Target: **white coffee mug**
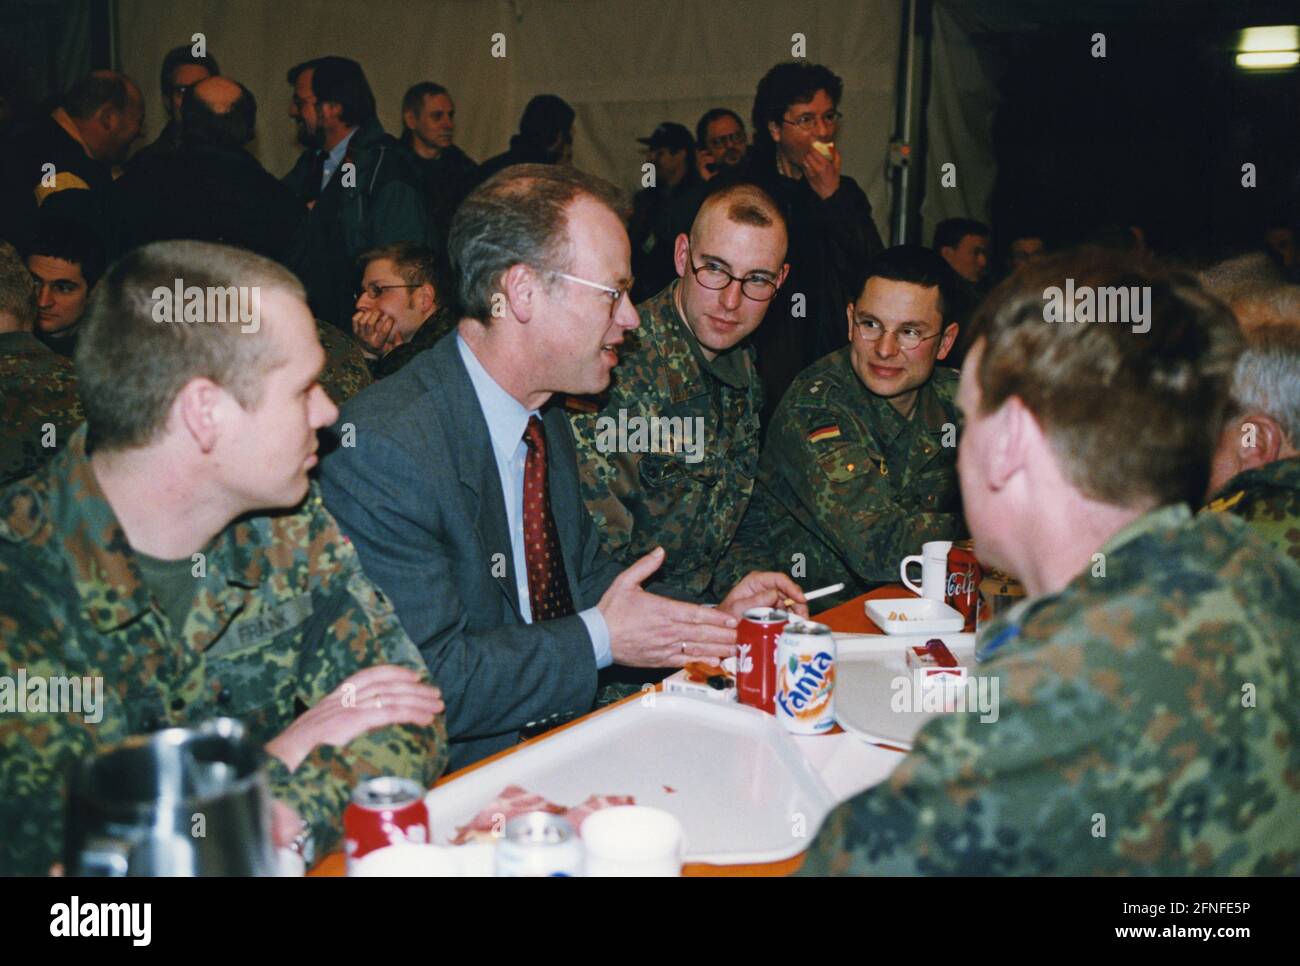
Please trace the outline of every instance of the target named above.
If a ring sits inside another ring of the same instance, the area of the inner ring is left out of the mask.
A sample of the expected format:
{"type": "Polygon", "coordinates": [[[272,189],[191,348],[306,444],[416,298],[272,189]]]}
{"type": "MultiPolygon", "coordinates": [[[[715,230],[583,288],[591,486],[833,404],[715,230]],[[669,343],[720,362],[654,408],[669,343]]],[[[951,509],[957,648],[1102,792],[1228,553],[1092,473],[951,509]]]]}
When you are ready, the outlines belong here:
{"type": "Polygon", "coordinates": [[[668,812],[645,806],[613,806],[599,810],[585,819],[580,830],[586,855],[586,875],[595,877],[608,876],[680,876],[684,849],[684,831],[679,821],[668,812]]]}
{"type": "Polygon", "coordinates": [[[900,574],[902,582],[906,587],[924,598],[940,601],[945,601],[947,570],[947,558],[952,545],[952,541],[931,541],[923,544],[922,555],[906,557],[901,563],[900,574]],[[919,587],[909,580],[908,569],[913,562],[922,566],[922,579],[919,587]]]}

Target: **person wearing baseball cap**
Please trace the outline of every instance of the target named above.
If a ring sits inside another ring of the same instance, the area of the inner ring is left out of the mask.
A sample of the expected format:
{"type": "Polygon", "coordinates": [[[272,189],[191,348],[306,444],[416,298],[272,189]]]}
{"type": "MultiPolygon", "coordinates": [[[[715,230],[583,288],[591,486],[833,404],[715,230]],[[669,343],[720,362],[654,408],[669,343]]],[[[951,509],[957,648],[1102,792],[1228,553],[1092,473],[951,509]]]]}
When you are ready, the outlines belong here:
{"type": "Polygon", "coordinates": [[[652,170],[643,169],[642,188],[634,197],[632,214],[628,227],[629,237],[632,244],[634,275],[639,275],[649,249],[654,244],[654,224],[671,202],[699,181],[695,160],[695,145],[693,136],[685,126],[674,122],[664,122],[659,124],[649,136],[636,139],[647,148],[647,159],[653,166],[652,170]]]}

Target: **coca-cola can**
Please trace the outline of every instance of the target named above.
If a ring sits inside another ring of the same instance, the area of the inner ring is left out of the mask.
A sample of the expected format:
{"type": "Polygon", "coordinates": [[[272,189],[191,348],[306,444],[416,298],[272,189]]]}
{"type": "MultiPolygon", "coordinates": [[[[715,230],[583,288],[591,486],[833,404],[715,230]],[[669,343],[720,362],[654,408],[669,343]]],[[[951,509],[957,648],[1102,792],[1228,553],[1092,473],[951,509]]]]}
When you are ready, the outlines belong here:
{"type": "Polygon", "coordinates": [[[776,645],[791,616],[786,611],[768,606],[746,610],[737,628],[737,643],[736,676],[738,702],[774,714],[776,683],[776,645]]]}
{"type": "Polygon", "coordinates": [[[428,842],[430,834],[428,810],[424,802],[424,790],[416,780],[394,777],[380,777],[365,780],[355,788],[343,817],[346,859],[350,874],[354,862],[370,852],[391,845],[428,842]]]}
{"type": "Polygon", "coordinates": [[[948,555],[945,602],[962,614],[965,620],[964,632],[976,631],[979,607],[979,590],[983,575],[982,568],[975,555],[972,541],[953,542],[948,555]]]}

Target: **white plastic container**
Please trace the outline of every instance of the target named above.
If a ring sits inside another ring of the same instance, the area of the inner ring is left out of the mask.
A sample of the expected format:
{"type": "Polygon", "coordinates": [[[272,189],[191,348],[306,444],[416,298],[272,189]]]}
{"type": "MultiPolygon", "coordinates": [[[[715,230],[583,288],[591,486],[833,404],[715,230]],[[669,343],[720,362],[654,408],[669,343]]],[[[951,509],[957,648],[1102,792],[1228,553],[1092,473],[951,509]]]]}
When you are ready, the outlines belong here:
{"type": "Polygon", "coordinates": [[[961,632],[966,624],[962,614],[944,602],[925,598],[889,598],[869,600],[865,602],[866,615],[886,634],[939,634],[961,632]]]}

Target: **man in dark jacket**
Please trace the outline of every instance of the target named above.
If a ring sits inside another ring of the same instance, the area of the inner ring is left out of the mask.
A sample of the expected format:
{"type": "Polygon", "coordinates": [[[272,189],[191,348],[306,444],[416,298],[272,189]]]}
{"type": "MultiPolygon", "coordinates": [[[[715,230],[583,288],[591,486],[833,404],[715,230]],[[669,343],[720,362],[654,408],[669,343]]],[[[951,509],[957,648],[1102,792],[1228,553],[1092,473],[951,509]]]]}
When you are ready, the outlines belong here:
{"type": "Polygon", "coordinates": [[[183,44],[172,49],[165,56],[160,73],[160,86],[167,123],[154,141],[138,150],[130,159],[130,165],[134,166],[144,161],[176,150],[180,147],[182,122],[181,114],[182,102],[187,91],[203,80],[221,73],[216,59],[206,54],[196,55],[191,44],[183,44]]]}
{"type": "Polygon", "coordinates": [[[512,136],[509,150],[483,162],[479,170],[480,181],[484,181],[503,168],[516,164],[531,163],[549,164],[568,163],[572,160],[572,127],[576,115],[574,109],[560,97],[552,94],[544,94],[533,97],[526,106],[520,121],[519,133],[512,136]]]}
{"type": "Polygon", "coordinates": [[[478,183],[478,164],[453,143],[455,128],[455,105],[447,89],[436,83],[425,81],[413,85],[404,96],[402,104],[403,125],[402,144],[411,152],[420,175],[422,192],[426,202],[436,249],[443,252],[453,215],[462,200],[478,183]]]}
{"type": "Polygon", "coordinates": [[[256,102],[244,85],[219,75],[201,81],[186,93],[181,111],[183,139],[177,150],[158,152],[136,163],[110,188],[108,205],[117,253],[154,241],[169,239],[188,239],[237,245],[286,264],[297,230],[306,213],[291,191],[263,168],[244,148],[255,136],[256,102]]]}
{"type": "MultiPolygon", "coordinates": [[[[697,169],[694,139],[687,128],[674,122],[663,122],[647,137],[636,139],[647,148],[647,159],[653,166],[655,176],[654,183],[645,186],[634,196],[632,214],[627,227],[633,250],[632,263],[636,279],[652,276],[659,286],[645,294],[657,294],[667,283],[662,272],[656,272],[650,256],[654,243],[654,229],[671,205],[702,182],[697,169]]],[[[645,290],[638,287],[633,292],[634,297],[645,290]]]]}
{"type": "Polygon", "coordinates": [[[867,260],[884,248],[867,197],[854,179],[841,174],[842,159],[834,141],[841,115],[837,109],[844,82],[825,66],[794,62],[775,65],[758,84],[752,114],[755,141],[743,177],[762,186],[780,204],[789,229],[789,276],[755,337],[758,368],[764,384],[765,422],[798,372],[847,342],[843,320],[844,309],[857,296],[867,260]]]}
{"type": "Polygon", "coordinates": [[[384,132],[376,116],[375,99],[359,63],[332,55],[297,65],[288,72],[288,82],[295,88],[289,115],[297,121],[299,141],[307,148],[283,181],[309,211],[289,265],[305,283],[313,313],[347,332],[350,328],[357,257],[369,249],[400,241],[429,244],[428,221],[419,190],[419,178],[410,158],[394,138],[384,132]]]}
{"type": "Polygon", "coordinates": [[[30,242],[36,230],[38,208],[105,234],[103,196],[133,142],[139,137],[144,117],[144,101],[138,86],[123,74],[100,69],[78,80],[62,99],[62,104],[49,115],[14,133],[12,146],[0,161],[0,236],[24,245],[30,242]]]}

